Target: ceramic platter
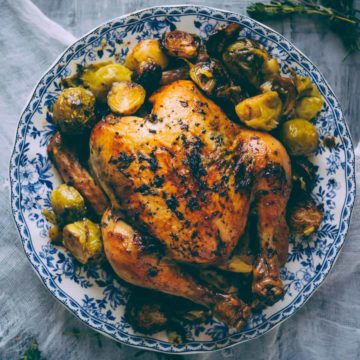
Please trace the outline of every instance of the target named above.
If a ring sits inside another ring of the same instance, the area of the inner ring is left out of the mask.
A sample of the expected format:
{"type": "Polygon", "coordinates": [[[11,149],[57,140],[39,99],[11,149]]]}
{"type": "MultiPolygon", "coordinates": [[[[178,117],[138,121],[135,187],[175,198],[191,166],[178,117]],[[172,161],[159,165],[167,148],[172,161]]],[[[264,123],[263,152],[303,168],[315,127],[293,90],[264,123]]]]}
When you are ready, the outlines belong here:
{"type": "Polygon", "coordinates": [[[77,41],[65,51],[39,81],[20,119],[10,166],[11,200],[14,217],[21,236],[25,252],[35,270],[49,291],[75,315],[92,328],[120,342],[142,348],[171,353],[207,352],[228,347],[260,336],[295,313],[308,299],[324,280],[334,263],[345,240],[355,193],[354,168],[354,155],[350,136],[338,101],[324,78],[310,60],[279,34],[267,27],[245,16],[206,7],[190,6],[174,6],[150,8],[117,18],[98,27],[77,41]],[[314,197],[325,206],[325,216],[319,231],[309,239],[291,239],[288,261],[281,273],[286,292],[283,300],[255,315],[241,331],[234,331],[215,319],[211,319],[206,323],[190,325],[186,328],[187,339],[184,344],[174,345],[169,342],[164,331],[148,336],[134,331],[124,317],[124,307],[129,296],[129,288],[110,273],[101,268],[82,267],[61,247],[52,246],[49,242],[47,232],[48,225],[42,214],[42,209],[49,206],[50,191],[60,183],[60,178],[47,156],[46,146],[55,129],[51,114],[52,106],[62,89],[61,79],[75,73],[78,64],[84,65],[110,59],[121,62],[131,47],[140,40],[148,38],[159,38],[163,32],[176,29],[185,30],[206,37],[216,26],[234,22],[241,24],[243,29],[240,35],[260,41],[272,55],[281,61],[283,74],[289,73],[290,66],[299,74],[309,76],[318,87],[326,102],[316,122],[320,137],[331,134],[336,138],[336,145],[331,151],[320,145],[311,160],[316,165],[317,173],[314,197]]]}

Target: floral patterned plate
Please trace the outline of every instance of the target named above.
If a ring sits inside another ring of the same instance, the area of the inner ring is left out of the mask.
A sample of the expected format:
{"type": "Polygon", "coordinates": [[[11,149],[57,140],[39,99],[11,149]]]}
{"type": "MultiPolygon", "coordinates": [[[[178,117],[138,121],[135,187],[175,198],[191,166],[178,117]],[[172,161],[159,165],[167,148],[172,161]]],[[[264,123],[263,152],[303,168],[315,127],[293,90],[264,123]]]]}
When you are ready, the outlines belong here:
{"type": "Polygon", "coordinates": [[[150,8],[115,19],[100,26],[83,37],[66,50],[40,80],[20,119],[10,166],[10,173],[12,196],[11,200],[14,217],[21,236],[25,252],[40,278],[53,295],[86,324],[118,341],[138,347],[171,353],[187,353],[211,351],[228,347],[260,336],[296,312],[324,280],[338,256],[347,232],[355,192],[353,148],[347,127],[338,101],[324,78],[313,64],[285,38],[267,27],[245,16],[206,7],[188,6],[150,8]],[[330,150],[320,145],[312,159],[317,169],[316,186],[313,195],[325,206],[325,215],[320,230],[309,239],[292,239],[287,263],[281,274],[286,290],[284,299],[254,316],[246,327],[237,333],[215,319],[202,324],[190,325],[186,328],[186,343],[179,345],[170,344],[164,332],[146,336],[133,330],[124,317],[124,307],[130,294],[126,285],[102,268],[81,267],[65,249],[49,244],[47,232],[48,225],[42,214],[42,209],[49,206],[49,196],[51,191],[61,180],[47,156],[46,147],[50,137],[55,131],[51,113],[54,102],[62,89],[61,79],[75,72],[78,64],[89,64],[110,58],[121,62],[130,48],[139,40],[151,37],[159,38],[164,31],[180,29],[196,33],[205,38],[217,25],[238,22],[243,26],[242,35],[260,41],[272,55],[281,61],[283,73],[288,73],[290,66],[300,74],[309,76],[317,85],[326,102],[315,123],[321,138],[329,134],[335,137],[336,145],[330,150]]]}

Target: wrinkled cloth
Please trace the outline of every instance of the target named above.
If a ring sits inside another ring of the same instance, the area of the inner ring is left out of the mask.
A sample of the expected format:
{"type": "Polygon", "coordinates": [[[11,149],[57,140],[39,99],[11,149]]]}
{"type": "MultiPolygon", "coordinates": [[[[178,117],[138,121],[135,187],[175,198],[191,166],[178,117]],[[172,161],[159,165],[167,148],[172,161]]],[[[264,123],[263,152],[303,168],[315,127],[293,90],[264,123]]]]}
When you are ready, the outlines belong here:
{"type": "MultiPolygon", "coordinates": [[[[0,60],[0,204],[0,359],[9,360],[17,359],[35,338],[44,357],[51,360],[62,359],[92,360],[96,359],[158,359],[157,354],[121,345],[94,332],[84,325],[53,298],[37,277],[25,255],[11,212],[8,166],[18,121],[23,107],[37,81],[63,50],[76,39],[73,35],[47,17],[28,0],[0,0],[1,29],[0,40],[1,55],[0,60]]],[[[188,355],[186,359],[248,359],[285,360],[360,359],[360,224],[357,220],[360,214],[359,195],[355,203],[351,226],[344,246],[335,267],[315,295],[291,318],[262,337],[226,350],[200,355],[188,355]]],[[[243,11],[248,1],[220,3],[214,0],[205,3],[214,6],[223,7],[239,12],[243,11]]],[[[94,27],[106,19],[96,19],[98,1],[88,1],[88,19],[92,19],[94,27]]],[[[148,1],[128,1],[126,12],[161,3],[148,1]]],[[[110,1],[104,1],[109,19],[115,16],[110,1]]],[[[360,170],[360,147],[357,147],[356,168],[360,170]]]]}

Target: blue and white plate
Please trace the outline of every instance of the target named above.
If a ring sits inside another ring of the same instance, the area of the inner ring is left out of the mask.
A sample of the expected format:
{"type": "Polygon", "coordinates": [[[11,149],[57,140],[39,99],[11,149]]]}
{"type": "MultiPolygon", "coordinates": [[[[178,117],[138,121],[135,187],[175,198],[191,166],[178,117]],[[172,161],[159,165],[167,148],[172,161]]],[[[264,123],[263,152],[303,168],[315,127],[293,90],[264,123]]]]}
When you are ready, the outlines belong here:
{"type": "Polygon", "coordinates": [[[138,347],[171,353],[207,352],[228,347],[260,336],[296,312],[308,299],[323,281],[333,265],[343,244],[348,228],[355,192],[353,147],[339,103],[325,79],[311,62],[285,38],[269,28],[245,16],[206,7],[190,6],[150,8],[115,19],[95,29],[69,47],[40,80],[20,119],[10,166],[13,214],[20,233],[26,255],[45,285],[55,297],[86,324],[118,341],[138,347]],[[121,62],[131,47],[140,40],[148,38],[159,38],[163,32],[176,29],[185,30],[206,37],[217,25],[239,22],[243,28],[241,35],[260,41],[274,57],[280,60],[285,74],[292,68],[299,74],[309,76],[318,87],[325,100],[325,104],[315,123],[321,136],[332,135],[336,138],[336,146],[330,150],[320,145],[311,160],[316,165],[317,173],[314,195],[325,208],[325,215],[320,230],[309,239],[292,239],[287,263],[281,274],[286,290],[284,299],[253,317],[247,326],[240,331],[231,330],[214,318],[203,324],[188,325],[186,342],[181,345],[172,345],[163,331],[150,336],[135,332],[124,318],[124,307],[130,294],[126,285],[101,268],[95,269],[85,266],[80,266],[64,248],[51,246],[47,232],[48,225],[42,214],[42,209],[49,206],[49,197],[51,190],[62,181],[47,156],[46,146],[55,129],[52,119],[51,110],[55,101],[62,89],[61,79],[75,73],[78,64],[84,65],[110,59],[121,62]]]}

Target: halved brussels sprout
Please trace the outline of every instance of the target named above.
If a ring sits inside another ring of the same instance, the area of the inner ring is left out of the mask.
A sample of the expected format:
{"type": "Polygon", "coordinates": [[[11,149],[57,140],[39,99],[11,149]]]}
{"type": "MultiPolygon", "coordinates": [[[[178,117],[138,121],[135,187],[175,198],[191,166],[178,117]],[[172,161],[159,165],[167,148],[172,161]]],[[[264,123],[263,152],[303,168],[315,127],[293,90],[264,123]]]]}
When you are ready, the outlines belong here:
{"type": "Polygon", "coordinates": [[[114,82],[125,81],[131,80],[132,71],[123,65],[110,63],[110,64],[98,67],[100,68],[93,67],[85,69],[80,79],[83,81],[84,86],[90,89],[98,100],[102,102],[106,102],[106,98],[109,91],[111,87],[114,82]]]}
{"type": "Polygon", "coordinates": [[[279,67],[276,59],[272,59],[263,46],[253,40],[244,38],[237,41],[229,46],[223,53],[222,58],[230,73],[241,80],[245,80],[252,85],[257,88],[265,81],[280,75],[279,72],[279,67]]]}
{"type": "Polygon", "coordinates": [[[56,215],[57,223],[64,224],[78,220],[85,216],[86,212],[85,202],[84,199],[78,191],[74,187],[62,184],[52,191],[50,199],[52,209],[53,209],[56,215]]]}
{"type": "Polygon", "coordinates": [[[272,80],[265,83],[261,85],[261,89],[263,92],[270,91],[275,91],[279,94],[280,100],[281,98],[283,104],[282,115],[287,116],[292,112],[295,106],[296,102],[297,93],[295,85],[292,79],[287,77],[277,77],[272,80]]]}
{"type": "Polygon", "coordinates": [[[51,243],[60,245],[62,242],[62,233],[61,228],[57,225],[53,225],[48,231],[48,235],[51,242],[51,243]]]}
{"type": "Polygon", "coordinates": [[[137,43],[134,48],[130,50],[125,60],[125,66],[132,70],[138,70],[141,63],[151,60],[157,64],[160,65],[163,70],[167,67],[168,61],[167,57],[162,50],[158,41],[154,39],[146,39],[148,40],[143,40],[137,43]]]}
{"type": "Polygon", "coordinates": [[[209,59],[208,61],[200,62],[194,65],[189,62],[190,70],[189,74],[192,81],[194,81],[205,94],[209,96],[214,96],[218,89],[230,83],[228,76],[225,70],[220,62],[214,59],[209,59]]]}
{"type": "Polygon", "coordinates": [[[291,155],[297,156],[302,155],[307,155],[313,152],[317,148],[319,140],[319,137],[315,126],[308,121],[304,119],[293,119],[288,121],[283,124],[280,132],[280,136],[282,141],[287,149],[291,155]]]}
{"type": "Polygon", "coordinates": [[[125,314],[126,318],[136,331],[140,331],[147,334],[151,334],[164,329],[169,322],[169,317],[166,299],[167,295],[161,295],[159,293],[139,288],[134,288],[126,305],[125,314]]]}
{"type": "Polygon", "coordinates": [[[299,234],[304,236],[308,236],[315,232],[319,227],[322,221],[323,215],[323,209],[321,206],[317,206],[312,199],[308,198],[290,207],[288,214],[288,221],[291,231],[295,233],[295,234],[299,234]]]}
{"type": "Polygon", "coordinates": [[[164,49],[169,56],[182,58],[191,59],[197,56],[200,40],[197,36],[184,31],[178,30],[173,31],[164,33],[162,37],[161,44],[164,49]]]}
{"type": "Polygon", "coordinates": [[[59,127],[62,132],[69,135],[79,135],[89,130],[94,124],[96,120],[95,115],[95,98],[91,92],[81,87],[76,87],[64,89],[53,106],[53,117],[54,121],[59,127]]]}
{"type": "Polygon", "coordinates": [[[160,83],[162,76],[162,71],[161,66],[157,64],[154,61],[150,60],[149,61],[141,63],[138,70],[132,74],[132,81],[136,82],[143,86],[146,91],[150,93],[157,89],[160,83]]]}
{"type": "Polygon", "coordinates": [[[114,83],[108,95],[108,104],[111,110],[115,113],[121,115],[130,115],[134,113],[141,107],[145,100],[146,92],[144,88],[140,85],[136,83],[129,81],[124,81],[120,82],[114,83]]]}
{"type": "Polygon", "coordinates": [[[102,242],[100,228],[99,226],[88,219],[84,218],[83,220],[72,223],[65,226],[63,230],[63,243],[64,245],[80,263],[85,264],[92,258],[93,259],[99,258],[102,253],[102,242]]]}
{"type": "Polygon", "coordinates": [[[311,94],[315,94],[315,96],[302,97],[296,102],[296,106],[295,110],[296,116],[297,116],[304,119],[309,120],[313,119],[320,111],[324,103],[324,101],[320,94],[319,94],[317,89],[311,92],[311,94]]]}
{"type": "Polygon", "coordinates": [[[313,85],[311,79],[308,77],[304,76],[300,76],[298,75],[293,71],[292,73],[297,91],[299,97],[308,96],[312,90],[313,89],[313,85]]]}
{"type": "Polygon", "coordinates": [[[243,123],[252,128],[257,129],[268,131],[275,129],[278,125],[282,109],[282,103],[279,96],[277,92],[273,91],[269,91],[264,93],[244,100],[239,103],[235,108],[237,114],[239,118],[243,123]]]}
{"type": "Polygon", "coordinates": [[[295,112],[297,117],[309,120],[313,119],[320,111],[324,103],[324,100],[315,84],[313,84],[310,78],[305,76],[299,76],[293,71],[292,73],[297,91],[298,95],[296,103],[295,112]]]}
{"type": "Polygon", "coordinates": [[[309,161],[307,157],[303,156],[304,157],[294,157],[291,164],[292,172],[292,184],[293,184],[291,196],[293,198],[303,198],[305,193],[306,196],[310,194],[315,184],[315,176],[316,170],[314,165],[309,161]]]}
{"type": "Polygon", "coordinates": [[[206,41],[206,45],[207,51],[209,55],[216,58],[220,58],[223,52],[230,43],[236,40],[241,30],[241,25],[234,23],[217,29],[213,33],[209,35],[208,39],[206,41]]]}

